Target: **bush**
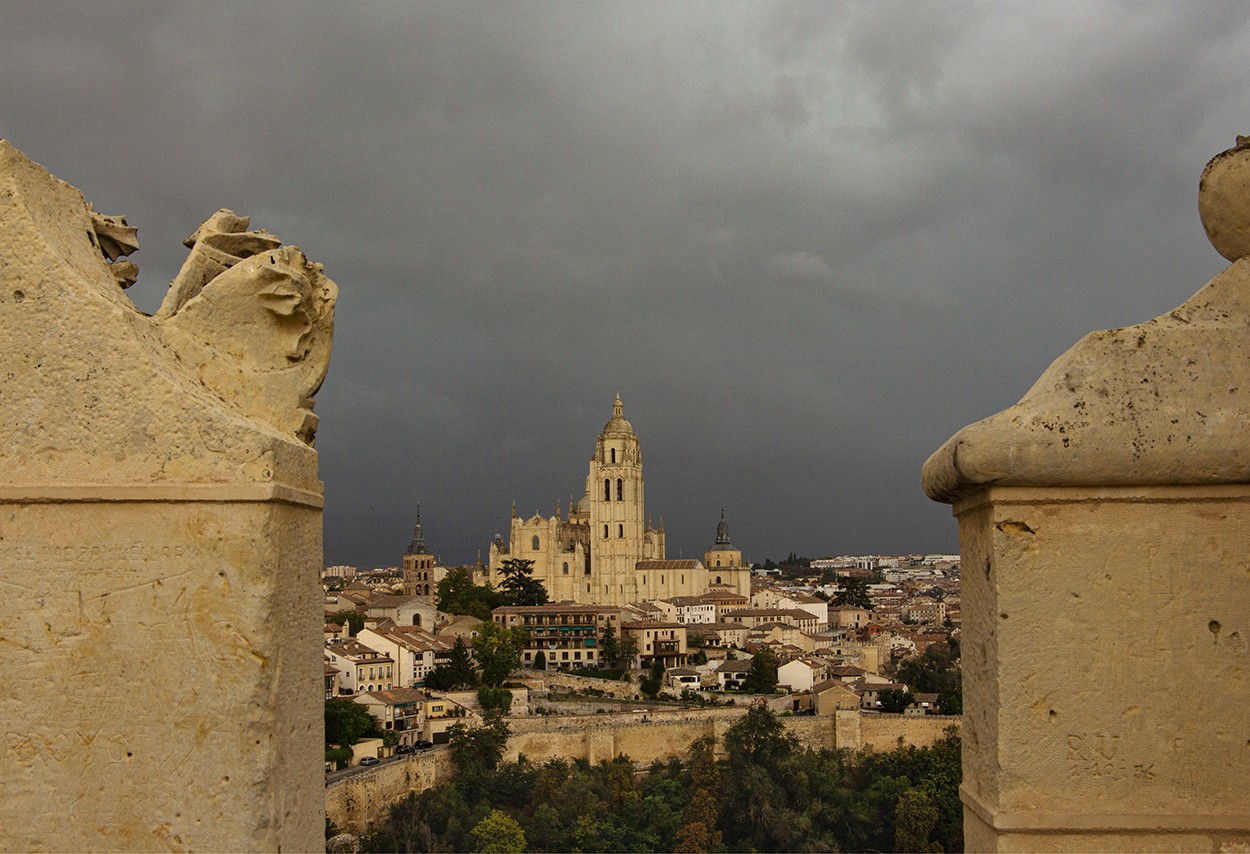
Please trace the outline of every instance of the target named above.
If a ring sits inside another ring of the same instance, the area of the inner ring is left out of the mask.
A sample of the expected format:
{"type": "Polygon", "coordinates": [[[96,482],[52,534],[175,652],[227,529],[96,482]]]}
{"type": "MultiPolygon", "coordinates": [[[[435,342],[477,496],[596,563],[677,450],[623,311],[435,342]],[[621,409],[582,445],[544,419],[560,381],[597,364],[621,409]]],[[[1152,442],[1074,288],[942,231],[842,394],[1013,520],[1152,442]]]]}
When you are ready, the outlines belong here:
{"type": "Polygon", "coordinates": [[[498,687],[483,686],[478,689],[477,698],[480,706],[484,712],[497,711],[503,715],[509,715],[513,699],[512,692],[506,688],[498,687]]]}

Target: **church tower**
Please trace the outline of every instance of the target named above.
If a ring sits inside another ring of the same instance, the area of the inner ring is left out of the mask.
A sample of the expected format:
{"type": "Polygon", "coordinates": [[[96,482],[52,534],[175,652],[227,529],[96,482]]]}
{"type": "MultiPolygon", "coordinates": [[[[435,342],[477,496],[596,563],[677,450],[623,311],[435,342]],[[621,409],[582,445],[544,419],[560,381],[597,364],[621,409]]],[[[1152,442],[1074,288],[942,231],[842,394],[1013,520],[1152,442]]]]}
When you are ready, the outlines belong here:
{"type": "Polygon", "coordinates": [[[435,556],[429,550],[426,544],[420,519],[420,506],[418,502],[413,538],[402,560],[402,572],[405,595],[416,595],[432,599],[436,594],[435,588],[439,579],[435,577],[435,556]]]}
{"type": "Polygon", "coordinates": [[[738,567],[743,563],[741,550],[732,545],[729,535],[728,525],[722,507],[720,521],[717,527],[715,544],[705,551],[704,558],[704,564],[710,571],[722,567],[738,567]]]}
{"type": "Polygon", "coordinates": [[[589,499],[590,564],[593,569],[592,601],[617,603],[635,601],[640,592],[636,588],[634,568],[640,561],[663,558],[662,545],[646,523],[644,511],[644,488],[640,442],[630,423],[623,416],[623,407],[619,394],[614,402],[612,416],[598,436],[594,454],[590,459],[586,493],[589,499]]]}

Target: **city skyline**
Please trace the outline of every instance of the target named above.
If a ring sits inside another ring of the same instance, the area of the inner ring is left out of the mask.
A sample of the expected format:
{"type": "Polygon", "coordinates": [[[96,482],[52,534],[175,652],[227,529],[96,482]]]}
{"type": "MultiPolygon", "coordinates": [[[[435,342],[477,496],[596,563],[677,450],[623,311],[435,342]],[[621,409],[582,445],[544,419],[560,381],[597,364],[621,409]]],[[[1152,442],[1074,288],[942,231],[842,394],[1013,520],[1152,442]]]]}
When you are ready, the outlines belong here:
{"type": "Polygon", "coordinates": [[[843,553],[957,551],[951,508],[928,501],[918,486],[923,459],[958,429],[1016,402],[1051,361],[1089,331],[1135,323],[1171,310],[1223,267],[1195,216],[1197,181],[1204,163],[1250,129],[1244,58],[1250,50],[1250,9],[1094,2],[1054,9],[1023,3],[910,6],[883,4],[374,4],[350,8],[314,2],[290,6],[206,7],[184,4],[12,5],[0,38],[0,136],[139,230],[137,305],[152,312],[186,254],[180,241],[219,207],[231,208],[308,252],[340,286],[334,356],[317,405],[327,564],[398,566],[420,503],[428,543],[448,564],[475,560],[511,512],[552,514],[554,498],[580,497],[586,461],[618,391],[644,447],[648,511],[665,520],[669,557],[698,557],[713,540],[721,509],[748,560],[843,553]]]}

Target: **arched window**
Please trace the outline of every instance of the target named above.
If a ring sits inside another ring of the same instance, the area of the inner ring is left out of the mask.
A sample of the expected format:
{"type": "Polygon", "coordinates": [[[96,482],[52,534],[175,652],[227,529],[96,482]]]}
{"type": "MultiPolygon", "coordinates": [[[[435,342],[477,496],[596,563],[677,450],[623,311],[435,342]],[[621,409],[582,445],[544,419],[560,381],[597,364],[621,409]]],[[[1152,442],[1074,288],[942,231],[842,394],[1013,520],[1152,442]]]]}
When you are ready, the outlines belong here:
{"type": "Polygon", "coordinates": [[[420,614],[413,614],[413,626],[421,626],[420,614]]]}
{"type": "Polygon", "coordinates": [[[718,567],[721,566],[721,562],[720,559],[717,559],[715,565],[716,566],[718,567]]]}
{"type": "Polygon", "coordinates": [[[623,500],[623,480],[619,477],[616,482],[616,496],[618,501],[623,500]]]}
{"type": "Polygon", "coordinates": [[[563,562],[562,570],[565,575],[569,574],[569,565],[567,562],[563,562]]]}
{"type": "Polygon", "coordinates": [[[610,452],[611,463],[616,463],[616,451],[613,447],[610,452]]]}
{"type": "MultiPolygon", "coordinates": [[[[589,565],[589,563],[587,563],[584,570],[584,574],[586,575],[590,575],[591,573],[591,569],[589,565]]],[[[589,588],[588,591],[589,593],[589,588]]]]}
{"type": "Polygon", "coordinates": [[[537,551],[540,547],[540,540],[539,536],[535,535],[532,539],[532,549],[537,551]]]}
{"type": "Polygon", "coordinates": [[[717,584],[721,584],[721,577],[717,575],[715,583],[717,584]]]}
{"type": "Polygon", "coordinates": [[[611,486],[610,479],[605,479],[604,484],[604,501],[611,501],[611,486]]]}
{"type": "Polygon", "coordinates": [[[623,524],[618,524],[618,538],[623,538],[623,524]]]}
{"type": "Polygon", "coordinates": [[[607,524],[604,524],[603,529],[603,538],[608,538],[609,534],[609,529],[607,524]]]}

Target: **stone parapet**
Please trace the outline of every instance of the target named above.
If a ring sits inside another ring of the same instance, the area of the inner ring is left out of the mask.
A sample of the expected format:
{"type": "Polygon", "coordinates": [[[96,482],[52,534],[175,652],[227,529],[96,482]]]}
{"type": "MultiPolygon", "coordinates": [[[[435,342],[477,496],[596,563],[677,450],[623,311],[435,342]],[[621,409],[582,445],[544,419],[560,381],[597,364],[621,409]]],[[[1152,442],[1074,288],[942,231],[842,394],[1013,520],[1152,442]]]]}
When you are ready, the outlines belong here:
{"type": "Polygon", "coordinates": [[[957,432],[924,464],[923,485],[930,497],[953,504],[961,539],[962,658],[964,701],[963,760],[966,850],[974,851],[1246,850],[1250,845],[1250,509],[1250,345],[1250,230],[1250,140],[1239,138],[1238,146],[1212,160],[1202,178],[1199,207],[1212,242],[1233,264],[1174,311],[1137,326],[1091,333],[1056,361],[1017,405],[957,432]]]}
{"type": "Polygon", "coordinates": [[[121,258],[138,247],[135,231],[122,217],[100,215],[71,187],[0,140],[0,435],[0,666],[9,687],[0,698],[4,797],[0,800],[0,850],[316,850],[322,835],[321,591],[323,487],[317,475],[313,400],[328,367],[336,286],[297,250],[227,211],[217,212],[188,238],[189,257],[156,316],[140,312],[124,294],[138,268],[121,258]]]}

